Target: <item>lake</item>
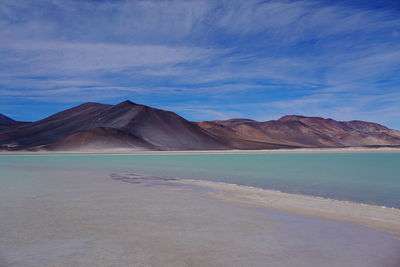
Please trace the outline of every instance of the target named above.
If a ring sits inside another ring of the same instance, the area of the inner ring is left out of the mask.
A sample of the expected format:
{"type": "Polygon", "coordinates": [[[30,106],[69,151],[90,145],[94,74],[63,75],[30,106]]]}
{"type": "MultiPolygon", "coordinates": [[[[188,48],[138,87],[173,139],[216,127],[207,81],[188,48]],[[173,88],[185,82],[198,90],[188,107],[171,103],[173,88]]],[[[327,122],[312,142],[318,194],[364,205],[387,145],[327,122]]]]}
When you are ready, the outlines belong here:
{"type": "Polygon", "coordinates": [[[0,155],[0,184],[24,183],[24,172],[41,169],[66,171],[80,169],[84,170],[105,171],[110,173],[121,172],[128,172],[180,178],[198,179],[271,189],[290,193],[303,194],[322,197],[392,207],[400,208],[400,153],[306,153],[252,154],[159,154],[97,155],[65,154],[51,155],[46,153],[27,155],[0,155]]]}

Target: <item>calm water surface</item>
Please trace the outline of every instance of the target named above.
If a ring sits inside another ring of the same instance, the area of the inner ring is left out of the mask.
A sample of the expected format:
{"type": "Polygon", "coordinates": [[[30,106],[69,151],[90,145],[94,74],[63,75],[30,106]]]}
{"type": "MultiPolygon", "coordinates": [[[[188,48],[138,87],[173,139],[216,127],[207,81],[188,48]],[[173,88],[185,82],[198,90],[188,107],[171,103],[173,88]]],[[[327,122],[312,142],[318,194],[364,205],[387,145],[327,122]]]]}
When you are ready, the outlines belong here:
{"type": "Polygon", "coordinates": [[[392,207],[400,208],[400,153],[306,153],[302,154],[294,153],[287,153],[283,154],[208,154],[172,155],[61,155],[22,156],[7,155],[0,155],[0,188],[2,183],[24,183],[24,178],[20,175],[21,171],[46,169],[61,170],[65,171],[79,169],[112,172],[130,172],[182,178],[200,179],[273,189],[291,193],[304,194],[392,207]]]}

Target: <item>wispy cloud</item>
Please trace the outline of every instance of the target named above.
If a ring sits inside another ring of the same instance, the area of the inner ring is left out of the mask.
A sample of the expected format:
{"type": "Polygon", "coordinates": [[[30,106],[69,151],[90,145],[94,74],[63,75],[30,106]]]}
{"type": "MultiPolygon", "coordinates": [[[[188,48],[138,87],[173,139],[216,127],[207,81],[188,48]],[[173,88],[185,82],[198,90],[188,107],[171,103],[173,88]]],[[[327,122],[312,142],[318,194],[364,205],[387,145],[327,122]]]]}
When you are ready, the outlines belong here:
{"type": "MultiPolygon", "coordinates": [[[[127,98],[146,104],[169,108],[192,119],[213,119],[242,116],[265,119],[290,113],[326,116],[342,119],[350,118],[373,119],[400,128],[398,116],[400,76],[400,29],[399,6],[382,0],[379,4],[353,1],[273,0],[268,1],[252,0],[245,1],[237,0],[178,0],[170,1],[146,0],[136,1],[42,0],[38,1],[18,0],[2,0],[0,4],[0,107],[14,113],[11,103],[54,102],[75,104],[79,102],[99,100],[114,103],[127,98]]],[[[48,114],[56,110],[49,108],[48,114]]]]}
{"type": "Polygon", "coordinates": [[[30,42],[24,41],[7,46],[0,45],[3,50],[9,51],[10,56],[5,58],[2,64],[13,65],[18,68],[20,73],[24,73],[33,75],[44,74],[78,73],[84,71],[97,71],[101,70],[110,72],[121,70],[128,68],[154,66],[168,64],[176,64],[182,62],[189,62],[203,59],[213,53],[208,49],[180,47],[173,47],[157,45],[126,45],[95,43],[97,44],[87,43],[53,42],[30,42]]]}

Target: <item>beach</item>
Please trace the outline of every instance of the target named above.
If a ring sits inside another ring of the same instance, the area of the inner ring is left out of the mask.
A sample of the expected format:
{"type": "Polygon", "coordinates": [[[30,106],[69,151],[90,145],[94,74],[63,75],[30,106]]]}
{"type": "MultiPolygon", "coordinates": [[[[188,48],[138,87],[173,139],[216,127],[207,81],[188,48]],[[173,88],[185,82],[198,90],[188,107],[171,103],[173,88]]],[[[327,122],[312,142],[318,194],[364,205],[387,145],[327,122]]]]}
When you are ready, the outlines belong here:
{"type": "Polygon", "coordinates": [[[18,172],[22,181],[15,183],[12,171],[2,174],[2,186],[0,190],[0,266],[398,266],[400,246],[400,210],[289,194],[259,189],[205,181],[178,179],[129,173],[113,173],[101,171],[46,169],[20,166],[18,172]]]}

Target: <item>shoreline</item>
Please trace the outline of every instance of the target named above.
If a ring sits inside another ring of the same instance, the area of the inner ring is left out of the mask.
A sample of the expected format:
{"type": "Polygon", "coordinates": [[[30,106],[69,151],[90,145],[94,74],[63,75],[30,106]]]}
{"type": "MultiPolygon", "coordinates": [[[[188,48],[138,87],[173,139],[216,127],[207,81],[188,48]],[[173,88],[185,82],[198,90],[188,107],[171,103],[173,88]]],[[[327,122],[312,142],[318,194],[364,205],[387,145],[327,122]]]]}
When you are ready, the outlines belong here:
{"type": "Polygon", "coordinates": [[[182,179],[170,181],[169,182],[186,185],[198,186],[212,190],[206,190],[206,193],[222,200],[250,205],[287,213],[342,222],[352,223],[395,234],[400,240],[400,209],[392,207],[378,206],[369,204],[347,201],[326,198],[308,195],[288,193],[275,190],[261,188],[227,183],[202,180],[182,179]]]}
{"type": "MultiPolygon", "coordinates": [[[[166,179],[171,183],[195,186],[211,189],[205,192],[219,199],[255,206],[263,207],[268,209],[300,215],[326,219],[337,221],[354,223],[393,233],[400,237],[400,209],[397,207],[390,207],[359,202],[328,198],[313,195],[301,194],[286,192],[268,188],[257,187],[198,179],[167,179],[168,177],[158,177],[158,179],[166,179]]],[[[167,151],[163,153],[152,151],[150,152],[137,154],[111,153],[75,153],[77,152],[51,154],[47,153],[15,154],[0,154],[5,156],[14,155],[21,156],[26,155],[28,156],[81,155],[168,155],[173,154],[180,155],[184,154],[188,151],[167,151]]],[[[386,152],[389,150],[375,149],[362,150],[350,149],[343,150],[333,149],[327,149],[309,150],[295,151],[302,153],[339,153],[370,152],[371,150],[375,152],[386,152]]],[[[186,154],[247,154],[249,151],[190,151],[186,154]]],[[[286,150],[272,151],[251,151],[254,154],[292,153],[292,150],[286,150]]]]}
{"type": "Polygon", "coordinates": [[[148,186],[158,185],[170,187],[178,186],[175,189],[192,192],[200,192],[207,195],[226,202],[247,205],[251,207],[258,207],[279,212],[284,212],[293,215],[306,216],[314,218],[324,219],[341,222],[351,223],[394,234],[400,239],[400,209],[392,207],[387,207],[320,197],[300,194],[287,193],[275,190],[267,189],[256,187],[219,182],[200,180],[175,178],[131,173],[114,173],[110,175],[112,179],[123,182],[133,184],[142,184],[148,186]]]}
{"type": "MultiPolygon", "coordinates": [[[[83,152],[69,152],[47,153],[39,153],[35,152],[25,153],[14,153],[12,154],[0,152],[0,156],[73,156],[80,155],[85,156],[108,155],[112,156],[125,155],[187,155],[208,155],[251,154],[278,154],[287,153],[291,154],[302,153],[312,154],[321,153],[345,153],[389,153],[393,151],[400,154],[400,149],[375,149],[303,149],[295,151],[291,150],[260,150],[254,151],[250,150],[214,151],[143,151],[140,153],[120,153],[114,152],[104,153],[97,152],[93,153],[83,152]]],[[[308,198],[312,200],[318,200],[348,204],[374,207],[380,209],[391,209],[400,211],[400,207],[386,206],[385,205],[365,202],[358,202],[350,200],[343,200],[339,198],[334,198],[310,194],[298,193],[265,187],[249,186],[242,184],[235,184],[210,180],[175,177],[171,177],[183,184],[185,183],[195,185],[200,185],[208,187],[222,189],[222,186],[227,187],[223,189],[234,190],[230,187],[235,187],[236,191],[251,190],[255,190],[248,193],[254,193],[254,191],[260,191],[266,194],[271,194],[274,196],[278,194],[285,198],[308,198]]],[[[300,213],[291,207],[280,207],[276,210],[286,210],[291,213],[297,213],[301,215],[310,213],[312,216],[316,215],[316,217],[327,218],[335,220],[335,216],[324,213],[317,212],[308,210],[304,210],[300,213]]],[[[262,203],[258,200],[235,197],[235,201],[252,203],[274,209],[277,208],[267,201],[267,203],[262,203]]],[[[341,218],[340,221],[353,221],[358,219],[341,218]]],[[[400,235],[400,229],[395,231],[400,235]]],[[[225,196],[226,200],[231,197],[225,196]]],[[[400,223],[400,213],[398,219],[400,223]]]]}
{"type": "Polygon", "coordinates": [[[238,150],[234,149],[232,150],[177,150],[163,151],[159,150],[155,151],[139,150],[114,150],[92,151],[0,151],[0,156],[5,155],[20,155],[24,156],[33,155],[148,155],[158,155],[191,154],[260,154],[303,153],[400,153],[400,147],[383,147],[379,148],[355,147],[350,147],[348,148],[304,148],[282,149],[271,149],[249,150],[238,150]]]}

